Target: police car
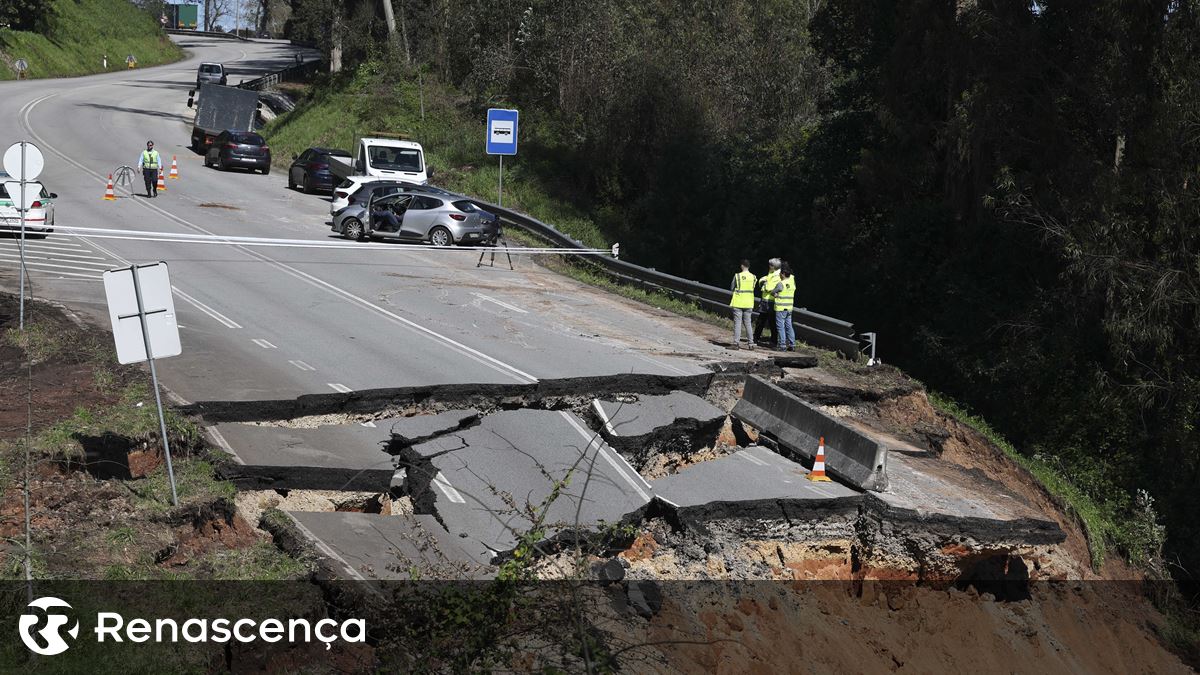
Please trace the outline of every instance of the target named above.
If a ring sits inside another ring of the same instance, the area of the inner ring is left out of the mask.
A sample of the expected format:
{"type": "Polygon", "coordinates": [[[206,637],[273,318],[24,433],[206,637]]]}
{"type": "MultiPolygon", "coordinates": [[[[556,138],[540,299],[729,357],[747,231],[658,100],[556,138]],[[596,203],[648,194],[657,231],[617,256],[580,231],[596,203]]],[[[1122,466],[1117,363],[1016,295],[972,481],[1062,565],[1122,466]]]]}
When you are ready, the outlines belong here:
{"type": "MultiPolygon", "coordinates": [[[[43,185],[41,192],[26,215],[25,223],[26,231],[39,232],[53,232],[54,218],[54,204],[57,194],[48,192],[43,185]]],[[[14,200],[8,194],[3,182],[12,180],[6,172],[0,171],[0,231],[20,231],[20,214],[14,204],[14,200]]]]}

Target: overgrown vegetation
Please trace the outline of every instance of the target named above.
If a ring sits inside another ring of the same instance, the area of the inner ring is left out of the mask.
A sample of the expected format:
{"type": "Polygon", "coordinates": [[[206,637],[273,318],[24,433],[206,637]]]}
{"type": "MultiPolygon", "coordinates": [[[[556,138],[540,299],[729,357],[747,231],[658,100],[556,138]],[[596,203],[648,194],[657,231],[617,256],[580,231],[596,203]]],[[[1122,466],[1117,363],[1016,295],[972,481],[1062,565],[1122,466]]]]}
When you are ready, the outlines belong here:
{"type": "Polygon", "coordinates": [[[127,55],[135,55],[139,68],[177,61],[183,57],[183,51],[163,33],[154,17],[127,0],[17,0],[0,3],[0,17],[9,26],[0,30],[0,80],[18,77],[13,67],[17,59],[24,59],[28,64],[27,78],[65,77],[104,72],[103,58],[107,55],[109,71],[125,69],[127,55]]]}
{"type": "Polygon", "coordinates": [[[482,149],[484,109],[503,106],[521,109],[521,155],[506,164],[506,194],[520,207],[593,245],[620,240],[625,258],[687,277],[722,284],[737,260],[782,256],[796,267],[801,304],[881,333],[887,359],[990,420],[1028,458],[1054,468],[1064,487],[1092,500],[1102,539],[1136,552],[1141,534],[1115,524],[1141,521],[1150,497],[1170,529],[1166,555],[1187,570],[1200,563],[1197,482],[1200,470],[1200,308],[1200,145],[1195,142],[1200,93],[1200,6],[1195,1],[984,3],[926,0],[892,2],[591,2],[405,3],[397,8],[397,32],[390,38],[375,3],[308,0],[296,3],[290,31],[325,45],[345,66],[295,117],[279,121],[273,133],[296,149],[315,142],[345,145],[364,130],[405,131],[424,144],[439,172],[434,181],[487,198],[495,196],[495,168],[482,149]]]}

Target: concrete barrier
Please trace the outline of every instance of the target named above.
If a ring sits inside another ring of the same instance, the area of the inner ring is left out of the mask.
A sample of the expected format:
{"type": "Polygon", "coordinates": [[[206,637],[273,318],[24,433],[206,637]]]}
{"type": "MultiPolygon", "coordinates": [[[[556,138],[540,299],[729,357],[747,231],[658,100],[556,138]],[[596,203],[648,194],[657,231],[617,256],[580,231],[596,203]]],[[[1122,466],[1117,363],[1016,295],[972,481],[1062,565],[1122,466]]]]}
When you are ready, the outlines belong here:
{"type": "Polygon", "coordinates": [[[746,380],[744,393],[731,412],[734,416],[753,427],[768,434],[790,450],[809,458],[815,457],[819,437],[824,437],[826,452],[826,470],[835,477],[863,489],[883,492],[888,488],[887,467],[887,449],[872,439],[761,377],[751,376],[746,380]]]}

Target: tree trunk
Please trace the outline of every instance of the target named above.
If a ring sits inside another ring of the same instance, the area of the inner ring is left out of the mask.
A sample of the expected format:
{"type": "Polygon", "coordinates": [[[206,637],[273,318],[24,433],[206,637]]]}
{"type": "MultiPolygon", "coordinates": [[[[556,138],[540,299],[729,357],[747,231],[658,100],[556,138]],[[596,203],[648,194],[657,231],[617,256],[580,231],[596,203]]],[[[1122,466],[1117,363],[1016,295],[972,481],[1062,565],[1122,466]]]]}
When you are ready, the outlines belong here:
{"type": "Polygon", "coordinates": [[[343,20],[341,14],[341,10],[337,9],[334,13],[332,32],[331,30],[332,43],[330,51],[330,73],[339,73],[342,69],[342,28],[343,20]]]}

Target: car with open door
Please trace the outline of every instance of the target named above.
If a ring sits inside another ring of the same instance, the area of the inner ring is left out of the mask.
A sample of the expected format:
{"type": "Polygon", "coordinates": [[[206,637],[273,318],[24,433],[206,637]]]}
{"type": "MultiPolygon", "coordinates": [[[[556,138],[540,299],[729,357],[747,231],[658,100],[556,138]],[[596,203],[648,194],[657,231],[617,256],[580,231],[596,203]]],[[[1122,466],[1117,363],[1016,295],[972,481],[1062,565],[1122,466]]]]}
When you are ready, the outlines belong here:
{"type": "Polygon", "coordinates": [[[496,234],[485,227],[480,212],[471,201],[415,192],[401,192],[380,197],[363,204],[344,209],[335,216],[332,229],[346,238],[358,240],[380,239],[432,244],[437,246],[493,244],[496,234]]]}

